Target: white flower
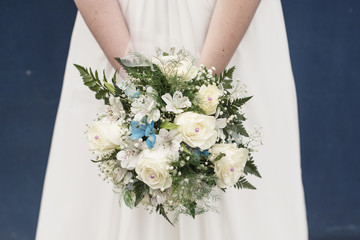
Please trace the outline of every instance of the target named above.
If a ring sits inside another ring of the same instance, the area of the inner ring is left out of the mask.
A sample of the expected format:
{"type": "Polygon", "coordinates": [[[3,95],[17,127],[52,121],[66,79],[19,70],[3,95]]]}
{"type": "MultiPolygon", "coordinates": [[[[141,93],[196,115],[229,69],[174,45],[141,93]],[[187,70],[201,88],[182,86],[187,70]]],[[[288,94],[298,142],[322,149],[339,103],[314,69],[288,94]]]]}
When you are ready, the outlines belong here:
{"type": "Polygon", "coordinates": [[[124,149],[126,150],[119,151],[117,154],[117,159],[120,161],[121,167],[126,169],[131,170],[135,169],[138,158],[138,152],[136,152],[130,149],[124,149]]]}
{"type": "Polygon", "coordinates": [[[178,76],[183,77],[184,81],[189,81],[197,76],[197,74],[199,70],[196,66],[193,65],[193,61],[188,57],[182,57],[175,55],[170,55],[166,56],[162,56],[154,57],[153,56],[152,63],[158,65],[160,69],[164,75],[169,77],[178,76]]]}
{"type": "Polygon", "coordinates": [[[123,118],[124,116],[124,111],[122,103],[121,103],[119,98],[116,98],[111,96],[109,99],[110,103],[110,107],[111,115],[116,118],[123,118]]]}
{"type": "Polygon", "coordinates": [[[158,65],[160,67],[162,67],[170,63],[174,62],[174,63],[178,61],[179,59],[179,57],[175,55],[165,55],[167,56],[159,55],[161,56],[153,57],[152,59],[152,63],[158,65]]]}
{"type": "Polygon", "coordinates": [[[193,65],[194,64],[190,61],[191,60],[187,58],[184,60],[180,61],[180,65],[177,69],[177,74],[181,76],[183,76],[186,81],[189,81],[196,77],[198,72],[199,71],[197,67],[193,65]]]}
{"type": "Polygon", "coordinates": [[[101,162],[99,164],[99,167],[101,171],[104,175],[106,177],[103,179],[108,179],[114,182],[114,183],[118,183],[124,179],[125,175],[127,172],[127,170],[122,168],[118,167],[118,161],[116,160],[111,160],[107,161],[101,162]]]}
{"type": "Polygon", "coordinates": [[[114,122],[110,121],[104,118],[99,121],[97,121],[90,125],[87,130],[87,135],[88,139],[89,149],[97,153],[104,154],[109,152],[115,149],[115,148],[123,143],[123,136],[127,133],[128,129],[123,125],[121,120],[114,122]]]}
{"type": "Polygon", "coordinates": [[[173,129],[169,131],[165,129],[160,129],[155,142],[154,148],[163,148],[165,152],[166,151],[169,151],[169,156],[174,160],[178,159],[178,157],[181,141],[182,143],[182,136],[177,129],[173,129]]]}
{"type": "Polygon", "coordinates": [[[125,148],[127,149],[122,150],[117,153],[117,158],[120,162],[122,168],[124,168],[128,170],[132,170],[136,167],[138,159],[139,159],[139,154],[143,148],[144,149],[145,149],[145,145],[144,142],[136,143],[132,142],[134,141],[130,141],[126,144],[129,145],[125,148]],[[135,147],[135,145],[136,144],[137,147],[135,147]]]}
{"type": "Polygon", "coordinates": [[[152,120],[153,121],[155,122],[159,120],[160,116],[160,111],[157,107],[156,101],[150,96],[142,96],[140,97],[135,99],[135,100],[132,104],[131,108],[131,112],[135,113],[134,121],[140,122],[141,121],[143,117],[147,116],[147,120],[149,124],[152,120]]]}
{"type": "Polygon", "coordinates": [[[207,115],[210,115],[215,113],[218,105],[219,103],[219,98],[223,93],[217,86],[213,85],[206,86],[204,85],[202,86],[201,86],[197,94],[197,96],[199,100],[199,104],[201,109],[204,110],[207,115]]]}
{"type": "Polygon", "coordinates": [[[133,174],[131,172],[127,172],[124,177],[123,180],[123,184],[125,185],[129,183],[130,183],[131,179],[132,181],[133,174]]]}
{"type": "Polygon", "coordinates": [[[163,190],[170,187],[172,183],[171,177],[168,171],[169,166],[170,158],[168,157],[169,151],[165,151],[162,147],[157,149],[146,149],[141,152],[137,165],[135,169],[136,173],[138,174],[137,178],[147,184],[150,188],[155,189],[159,189],[163,190]]]}
{"type": "Polygon", "coordinates": [[[149,192],[152,197],[150,201],[153,206],[157,206],[157,205],[165,203],[166,199],[169,197],[169,193],[168,195],[167,191],[161,191],[157,189],[150,189],[150,191],[149,192]]]}
{"type": "Polygon", "coordinates": [[[218,137],[221,139],[225,139],[225,134],[224,136],[223,128],[225,128],[227,124],[227,119],[225,118],[220,118],[216,119],[216,129],[218,132],[218,137]]]}
{"type": "Polygon", "coordinates": [[[176,91],[173,95],[173,97],[168,93],[165,94],[161,97],[166,104],[166,110],[169,112],[173,112],[176,114],[181,113],[183,112],[182,108],[184,108],[191,107],[191,103],[187,97],[183,97],[182,93],[180,91],[176,91]]]}
{"type": "Polygon", "coordinates": [[[227,154],[219,160],[214,162],[215,166],[215,173],[218,178],[216,182],[220,188],[224,188],[229,187],[235,185],[242,175],[248,158],[249,152],[246,148],[238,148],[233,144],[216,144],[210,149],[211,155],[212,160],[221,153],[227,154]]]}
{"type": "Polygon", "coordinates": [[[175,117],[174,123],[180,126],[177,128],[183,138],[183,141],[193,148],[198,147],[202,150],[208,149],[215,144],[217,138],[216,123],[216,119],[212,116],[208,116],[191,112],[187,112],[179,115],[175,117]]]}

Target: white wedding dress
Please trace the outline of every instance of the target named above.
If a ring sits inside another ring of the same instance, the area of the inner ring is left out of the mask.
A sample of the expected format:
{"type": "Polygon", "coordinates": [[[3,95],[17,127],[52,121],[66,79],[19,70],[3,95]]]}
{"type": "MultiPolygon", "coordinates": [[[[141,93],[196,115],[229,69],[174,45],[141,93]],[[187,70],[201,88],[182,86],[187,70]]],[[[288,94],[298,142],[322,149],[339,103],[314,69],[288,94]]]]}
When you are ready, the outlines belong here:
{"type": "MultiPolygon", "coordinates": [[[[93,93],[84,86],[74,63],[100,70],[105,69],[109,76],[113,71],[109,63],[79,14],[76,19],[70,47],[59,108],[57,116],[45,181],[36,239],[41,240],[220,240],[307,240],[307,225],[301,174],[296,94],[289,56],[287,40],[280,0],[262,0],[260,5],[246,34],[228,66],[237,66],[235,75],[247,85],[248,93],[255,96],[246,106],[247,127],[262,126],[264,144],[255,156],[259,169],[263,175],[263,179],[249,178],[258,190],[239,190],[229,189],[218,205],[219,213],[209,213],[198,217],[194,220],[188,217],[182,217],[174,228],[158,214],[149,214],[141,208],[130,210],[123,203],[120,208],[117,197],[112,191],[111,184],[102,181],[98,174],[97,165],[91,162],[85,135],[86,124],[92,121],[103,103],[96,100],[93,93]]],[[[216,0],[119,0],[131,35],[134,49],[152,55],[156,46],[168,51],[170,47],[185,48],[199,57],[216,0]]]]}

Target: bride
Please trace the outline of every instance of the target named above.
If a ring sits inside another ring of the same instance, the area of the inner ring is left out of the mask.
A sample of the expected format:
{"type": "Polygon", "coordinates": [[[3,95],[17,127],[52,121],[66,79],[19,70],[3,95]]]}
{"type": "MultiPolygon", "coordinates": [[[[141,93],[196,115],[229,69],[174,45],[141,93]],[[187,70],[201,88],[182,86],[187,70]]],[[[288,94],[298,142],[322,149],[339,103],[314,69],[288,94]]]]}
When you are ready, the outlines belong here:
{"type": "Polygon", "coordinates": [[[306,216],[301,174],[296,94],[289,56],[287,41],[280,0],[160,0],[75,0],[80,13],[76,19],[69,52],[44,186],[36,240],[126,240],[170,240],[200,239],[209,240],[262,240],[266,239],[287,240],[307,240],[306,216]],[[90,161],[85,133],[85,124],[91,122],[102,103],[96,101],[92,93],[83,85],[74,63],[100,70],[105,69],[109,76],[116,70],[121,70],[113,57],[123,57],[130,49],[149,55],[154,54],[156,46],[164,50],[185,48],[198,58],[198,63],[215,68],[218,73],[228,66],[236,65],[235,77],[246,83],[248,93],[255,96],[247,105],[245,111],[249,119],[248,126],[262,126],[264,144],[255,156],[263,179],[251,179],[258,190],[228,190],[218,205],[219,213],[208,213],[195,218],[182,217],[174,228],[157,214],[149,214],[141,208],[131,210],[124,206],[119,207],[117,196],[111,191],[111,184],[104,183],[97,175],[98,168],[90,161]]]}

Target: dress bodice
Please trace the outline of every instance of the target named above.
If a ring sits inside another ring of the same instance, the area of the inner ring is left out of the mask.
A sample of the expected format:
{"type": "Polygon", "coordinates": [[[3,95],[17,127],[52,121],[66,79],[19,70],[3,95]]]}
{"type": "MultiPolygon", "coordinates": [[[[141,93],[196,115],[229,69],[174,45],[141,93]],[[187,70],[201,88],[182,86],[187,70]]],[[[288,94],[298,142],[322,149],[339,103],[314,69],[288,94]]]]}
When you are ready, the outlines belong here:
{"type": "Polygon", "coordinates": [[[199,56],[207,31],[211,17],[213,8],[216,0],[183,0],[179,1],[161,0],[138,0],[134,1],[128,0],[119,0],[123,13],[125,19],[127,23],[130,33],[134,50],[151,55],[154,53],[155,47],[160,47],[162,50],[166,51],[172,47],[179,48],[184,48],[192,52],[195,56],[199,56]]]}

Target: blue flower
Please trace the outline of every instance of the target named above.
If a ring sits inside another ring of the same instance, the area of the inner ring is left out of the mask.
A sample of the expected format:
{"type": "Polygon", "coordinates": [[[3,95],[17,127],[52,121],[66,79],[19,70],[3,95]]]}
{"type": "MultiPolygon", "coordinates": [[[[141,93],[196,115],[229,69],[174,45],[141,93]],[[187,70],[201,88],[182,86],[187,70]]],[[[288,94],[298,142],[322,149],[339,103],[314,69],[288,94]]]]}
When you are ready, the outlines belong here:
{"type": "Polygon", "coordinates": [[[121,82],[120,84],[119,82],[119,87],[123,90],[128,97],[132,99],[135,98],[136,98],[140,96],[140,92],[137,90],[135,86],[128,86],[124,83],[126,82],[121,82]]]}
{"type": "Polygon", "coordinates": [[[146,137],[146,143],[149,149],[152,149],[154,145],[156,140],[156,136],[154,132],[154,121],[153,121],[150,123],[147,122],[146,119],[143,121],[139,122],[132,120],[130,124],[130,130],[131,134],[130,139],[132,140],[139,139],[145,137],[146,137]]]}
{"type": "Polygon", "coordinates": [[[208,157],[210,154],[208,149],[201,151],[199,147],[193,148],[192,149],[189,145],[185,144],[186,149],[192,154],[195,160],[199,161],[201,157],[208,157]]]}
{"type": "Polygon", "coordinates": [[[205,150],[201,151],[199,147],[197,147],[193,150],[193,154],[199,158],[202,157],[208,157],[210,154],[208,150],[205,150]]]}
{"type": "Polygon", "coordinates": [[[133,88],[128,88],[125,90],[125,94],[129,97],[131,98],[135,98],[139,97],[140,93],[140,92],[133,88]]]}

